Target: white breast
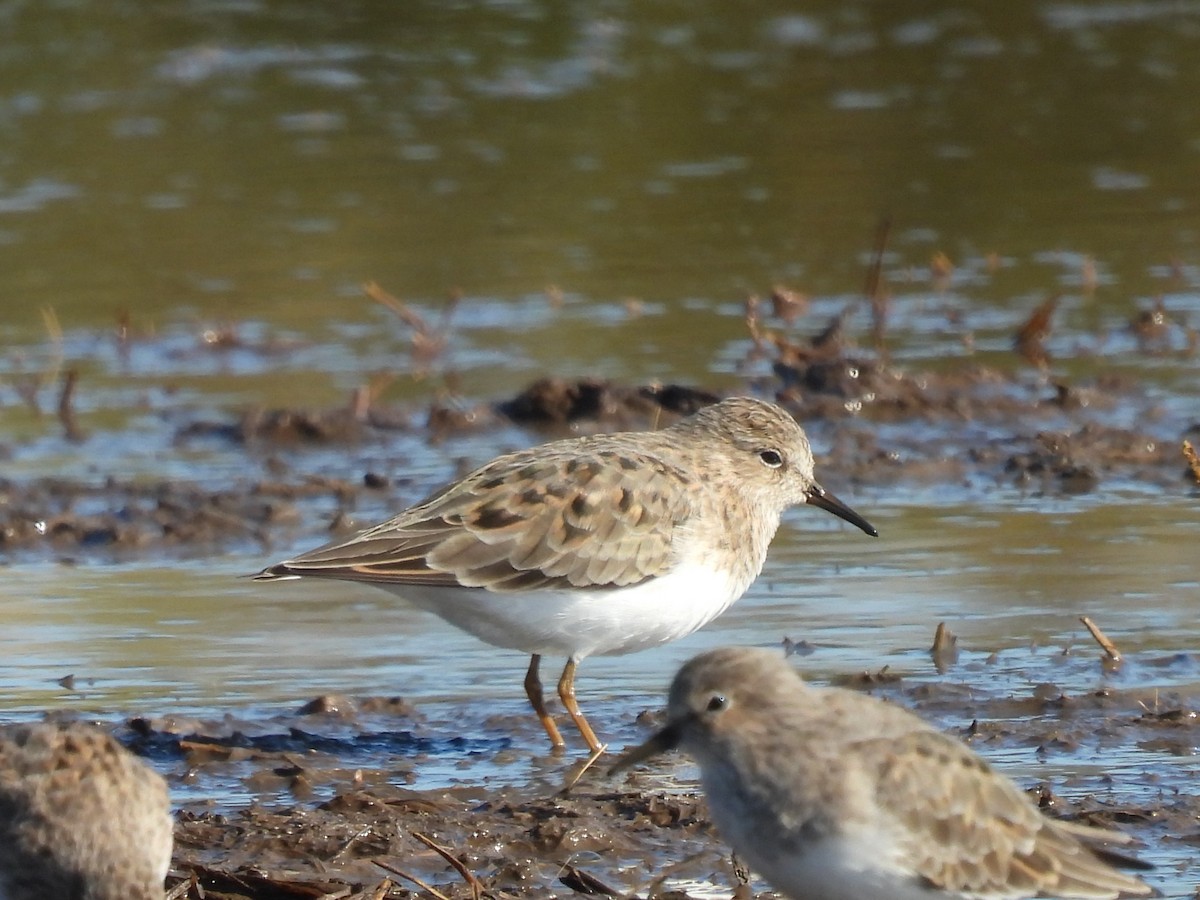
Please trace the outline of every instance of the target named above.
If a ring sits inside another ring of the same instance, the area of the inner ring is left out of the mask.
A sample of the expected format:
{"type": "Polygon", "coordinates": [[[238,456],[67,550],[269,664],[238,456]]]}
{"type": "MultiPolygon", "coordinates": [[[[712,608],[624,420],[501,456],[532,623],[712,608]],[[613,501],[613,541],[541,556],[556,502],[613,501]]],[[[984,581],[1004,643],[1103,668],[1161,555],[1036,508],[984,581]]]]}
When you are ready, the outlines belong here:
{"type": "Polygon", "coordinates": [[[572,656],[579,660],[589,655],[620,655],[660,645],[692,633],[726,610],[748,587],[744,580],[700,561],[682,564],[668,574],[627,587],[560,590],[539,590],[523,593],[496,593],[477,588],[426,587],[379,585],[490,644],[531,653],[572,656]]]}

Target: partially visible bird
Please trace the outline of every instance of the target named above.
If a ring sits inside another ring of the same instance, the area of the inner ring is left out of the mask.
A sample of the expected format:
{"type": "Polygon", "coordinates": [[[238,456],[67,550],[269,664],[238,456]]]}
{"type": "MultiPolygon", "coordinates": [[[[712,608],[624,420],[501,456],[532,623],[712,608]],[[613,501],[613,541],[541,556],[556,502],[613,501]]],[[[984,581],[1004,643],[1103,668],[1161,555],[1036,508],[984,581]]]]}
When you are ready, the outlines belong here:
{"type": "Polygon", "coordinates": [[[163,900],[164,880],[171,861],[173,825],[165,781],[107,733],[83,724],[42,724],[0,726],[0,900],[163,900]]]}
{"type": "Polygon", "coordinates": [[[1137,897],[1153,894],[1150,886],[1104,861],[1101,845],[1127,843],[1122,833],[1048,818],[1010,781],[960,741],[942,734],[903,708],[849,690],[808,686],[780,653],[731,647],[701,654],[682,666],[670,689],[667,725],[645,743],[621,756],[610,771],[615,772],[676,746],[695,758],[716,828],[746,863],[781,893],[798,900],[933,900],[940,898],[1093,898],[1137,897]]]}

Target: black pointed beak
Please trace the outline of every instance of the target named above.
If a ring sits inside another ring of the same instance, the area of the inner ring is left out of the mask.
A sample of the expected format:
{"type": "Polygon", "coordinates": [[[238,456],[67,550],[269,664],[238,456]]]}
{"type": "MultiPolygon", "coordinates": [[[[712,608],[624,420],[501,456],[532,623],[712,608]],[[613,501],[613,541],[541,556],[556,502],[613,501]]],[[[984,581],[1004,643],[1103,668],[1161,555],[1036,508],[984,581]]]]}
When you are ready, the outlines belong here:
{"type": "Polygon", "coordinates": [[[814,483],[807,493],[807,503],[813,505],[830,513],[857,527],[867,534],[874,537],[878,536],[878,530],[864,518],[832,494],[814,483]]]}
{"type": "Polygon", "coordinates": [[[610,777],[625,769],[665,752],[677,748],[681,738],[682,728],[681,723],[670,723],[646,741],[641,744],[627,750],[615,761],[608,771],[610,777]]]}

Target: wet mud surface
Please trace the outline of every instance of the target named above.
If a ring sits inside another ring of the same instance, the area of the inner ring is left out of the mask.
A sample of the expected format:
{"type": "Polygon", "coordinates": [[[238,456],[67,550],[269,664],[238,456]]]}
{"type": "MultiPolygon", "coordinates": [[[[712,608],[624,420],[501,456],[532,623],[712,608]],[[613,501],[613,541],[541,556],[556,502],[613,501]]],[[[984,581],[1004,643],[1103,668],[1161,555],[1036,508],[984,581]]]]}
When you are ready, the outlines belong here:
{"type": "MultiPolygon", "coordinates": [[[[1196,495],[1200,465],[1190,465],[1185,448],[1200,440],[1200,417],[1181,419],[1159,391],[1128,370],[1105,367],[1099,347],[1080,352],[1082,375],[1052,375],[1044,342],[1051,328],[1043,305],[1015,332],[1011,359],[987,364],[965,356],[944,361],[935,369],[890,360],[879,323],[873,326],[874,347],[868,350],[853,340],[843,314],[826,323],[806,320],[797,327],[785,302],[768,307],[751,298],[745,315],[751,348],[739,365],[746,373],[740,388],[719,390],[707,385],[630,385],[599,378],[540,378],[515,396],[476,400],[441,391],[423,405],[397,406],[377,400],[378,389],[365,385],[343,406],[323,409],[254,408],[218,414],[163,417],[171,445],[180,450],[213,445],[250,455],[271,477],[237,479],[217,487],[180,479],[62,478],[0,479],[0,552],[100,555],[126,558],[172,551],[191,556],[250,542],[266,547],[280,534],[291,540],[313,526],[333,528],[370,493],[401,507],[418,499],[404,481],[405,459],[391,459],[389,472],[356,463],[355,448],[378,447],[400,433],[438,446],[519,426],[529,433],[531,443],[579,433],[660,427],[732,393],[747,392],[774,399],[790,410],[827,452],[819,461],[822,480],[847,493],[857,484],[938,489],[942,484],[980,493],[998,485],[1046,495],[1085,494],[1119,486],[1196,495]],[[334,478],[293,471],[286,456],[307,447],[341,447],[349,461],[334,478]],[[340,512],[318,521],[310,509],[332,500],[340,512]]],[[[1160,309],[1137,312],[1121,335],[1133,360],[1194,360],[1196,332],[1160,309]]],[[[87,441],[71,405],[78,381],[73,369],[64,374],[57,412],[65,439],[87,441]]],[[[247,348],[238,349],[274,355],[274,344],[247,348]]],[[[949,313],[947,325],[968,331],[949,313]]]]}
{"type": "MultiPolygon", "coordinates": [[[[850,3],[696,16],[652,6],[457,5],[437,29],[380,27],[365,13],[336,21],[312,4],[163,4],[164,26],[130,29],[110,4],[82,3],[65,30],[55,5],[23,4],[11,36],[0,245],[9,250],[10,300],[0,370],[0,571],[12,577],[0,629],[12,628],[9,687],[22,717],[42,708],[152,710],[117,732],[169,778],[179,815],[173,892],[191,897],[430,897],[412,875],[449,897],[750,894],[708,823],[691,768],[672,758],[613,781],[593,769],[563,798],[575,756],[545,757],[540,729],[520,704],[520,660],[504,662],[500,710],[462,690],[449,699],[327,698],[306,710],[264,711],[256,691],[187,642],[200,633],[296,680],[268,695],[305,698],[339,665],[358,693],[419,689],[338,651],[354,640],[298,648],[301,665],[271,659],[289,617],[306,617],[304,635],[343,629],[313,612],[324,598],[239,594],[226,579],[384,518],[497,452],[586,431],[657,427],[733,392],[778,399],[813,436],[822,484],[869,517],[935,509],[951,539],[966,514],[1021,510],[1021,525],[1090,506],[1144,514],[1110,546],[1079,530],[1068,538],[1095,551],[1073,597],[1115,595],[1113,633],[1186,652],[1157,664],[1188,691],[1080,690],[1107,677],[1063,678],[1021,658],[1011,679],[945,642],[933,662],[945,673],[918,683],[880,663],[843,681],[908,706],[975,746],[1061,816],[1096,816],[1134,834],[1169,896],[1199,896],[1200,819],[1193,571],[1154,547],[1156,532],[1188,541],[1200,488],[1200,427],[1194,166],[1195,6],[1190,4],[1034,3],[1024,14],[850,3]],[[1177,609],[1155,616],[1159,587],[1171,580],[1177,609]],[[861,232],[886,207],[897,210],[869,243],[861,232]],[[45,690],[46,673],[61,677],[69,703],[45,690]],[[171,715],[202,696],[204,719],[171,715]],[[1116,567],[1149,574],[1115,585],[1116,567]],[[330,668],[304,670],[325,647],[330,668]],[[100,650],[76,663],[73,642],[100,650]]],[[[991,598],[1039,610],[1058,586],[1025,561],[1046,549],[1040,534],[984,557],[977,522],[937,593],[954,617],[992,619],[991,598]],[[985,564],[989,590],[969,590],[985,564]]],[[[587,709],[618,748],[639,739],[660,698],[624,698],[598,678],[587,709]]],[[[909,598],[947,572],[915,552],[904,566],[868,565],[885,603],[891,576],[910,578],[909,598]]],[[[909,612],[861,624],[865,652],[904,657],[882,628],[909,612]]],[[[1070,599],[1052,613],[1057,621],[1096,609],[1070,599]]],[[[337,605],[338,615],[371,615],[369,599],[337,605]]],[[[491,664],[482,647],[470,677],[491,664]]]]}
{"type": "MultiPolygon", "coordinates": [[[[176,796],[234,779],[256,802],[232,808],[185,800],[177,819],[172,896],[251,898],[352,897],[533,897],[587,895],[656,897],[771,896],[763,883],[748,880],[712,827],[691,767],[677,755],[610,779],[605,772],[611,753],[580,775],[582,756],[570,753],[541,760],[538,777],[521,786],[471,783],[471,767],[541,752],[530,723],[494,723],[479,736],[454,734],[452,723],[425,722],[422,712],[397,699],[325,697],[270,721],[131,720],[117,734],[171,776],[176,796]],[[424,769],[457,758],[463,783],[422,789],[424,769]]],[[[1177,863],[1200,844],[1200,800],[1191,789],[1195,768],[1186,764],[1200,741],[1198,697],[1106,689],[1071,697],[1052,684],[1040,684],[1023,696],[978,700],[978,686],[953,676],[936,683],[912,684],[876,673],[847,678],[847,682],[914,709],[991,758],[1010,753],[1051,760],[1096,746],[1121,765],[1050,782],[1017,778],[1048,814],[1126,831],[1136,839],[1135,855],[1157,868],[1144,873],[1152,883],[1197,887],[1195,871],[1177,863]],[[1140,757],[1168,756],[1185,763],[1156,776],[1137,776],[1140,757]]],[[[659,710],[629,710],[630,738],[636,740],[659,720],[659,710]]]]}
{"type": "MultiPolygon", "coordinates": [[[[733,392],[774,398],[792,411],[825,451],[819,463],[822,482],[847,497],[859,486],[985,494],[997,485],[1050,496],[1132,488],[1179,496],[1200,496],[1200,466],[1184,449],[1200,441],[1200,418],[1181,419],[1159,389],[1084,352],[1068,375],[1050,373],[1051,305],[1039,308],[1012,337],[1011,359],[948,358],[933,366],[891,358],[884,338],[885,307],[874,303],[872,333],[851,337],[844,315],[824,323],[805,320],[785,295],[745,308],[749,345],[736,389],[705,384],[625,384],[602,378],[539,378],[515,396],[473,399],[441,391],[424,404],[389,405],[367,386],[339,407],[233,409],[162,416],[172,447],[246,454],[252,474],[239,478],[33,477],[0,479],[0,552],[11,560],[136,560],[274,548],[352,528],[361,506],[401,509],[426,492],[397,457],[380,466],[378,449],[400,436],[447,449],[466,437],[524,430],[529,443],[584,432],[659,427],[733,392]],[[309,449],[336,448],[342,461],[337,475],[316,475],[295,463],[309,449]]],[[[169,774],[179,806],[171,896],[250,898],[353,897],[753,896],[766,889],[739,869],[712,828],[689,766],[675,758],[610,781],[603,759],[566,792],[580,761],[570,756],[539,758],[541,734],[528,719],[431,719],[399,698],[331,698],[271,719],[136,719],[119,729],[122,739],[169,774]],[[471,776],[479,764],[495,772],[529,757],[538,760],[529,779],[491,784],[471,776]],[[189,798],[233,795],[256,798],[246,805],[189,798]]],[[[905,704],[990,755],[1035,748],[1038,759],[1101,748],[1096,760],[1120,760],[1119,774],[1102,763],[1062,784],[1021,779],[1050,814],[1114,825],[1135,835],[1161,883],[1197,891],[1190,865],[1200,850],[1200,808],[1191,758],[1200,744],[1200,698],[1113,689],[1071,696],[1046,683],[1021,696],[980,698],[979,685],[955,676],[953,646],[939,648],[951,675],[938,683],[911,684],[885,671],[846,676],[845,682],[905,704]]],[[[1195,333],[1158,309],[1135,315],[1122,337],[1133,358],[1194,360],[1195,333]]],[[[67,441],[89,441],[70,404],[79,384],[73,374],[63,380],[57,415],[67,441]]],[[[619,744],[637,740],[656,711],[629,709],[619,744]]],[[[278,353],[276,346],[246,347],[230,332],[214,352],[278,353]]],[[[969,329],[948,314],[947,325],[969,344],[969,329]]],[[[439,337],[422,350],[435,359],[446,341],[439,337]]]]}

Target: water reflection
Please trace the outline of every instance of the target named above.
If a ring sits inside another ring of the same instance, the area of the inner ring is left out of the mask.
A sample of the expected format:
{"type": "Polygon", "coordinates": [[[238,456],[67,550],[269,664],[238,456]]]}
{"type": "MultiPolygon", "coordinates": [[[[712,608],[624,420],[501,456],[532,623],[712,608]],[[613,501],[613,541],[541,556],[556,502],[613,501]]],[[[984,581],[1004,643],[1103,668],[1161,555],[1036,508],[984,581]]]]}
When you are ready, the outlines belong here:
{"type": "MultiPolygon", "coordinates": [[[[630,712],[625,697],[655,697],[679,663],[701,649],[724,644],[778,645],[786,637],[816,646],[803,665],[816,678],[889,666],[912,677],[937,679],[927,653],[935,625],[944,619],[959,636],[960,648],[979,657],[999,652],[1003,661],[977,689],[999,695],[1051,680],[1068,690],[1086,691],[1105,678],[1079,615],[1092,616],[1130,658],[1136,684],[1190,685],[1195,667],[1152,664],[1153,660],[1200,644],[1193,608],[1198,584],[1192,555],[1199,525],[1186,507],[1160,504],[1151,509],[1128,506],[981,513],[964,509],[883,509],[878,541],[864,542],[845,529],[793,518],[776,541],[764,575],[732,610],[693,638],[629,657],[589,659],[580,670],[581,693],[608,708],[599,721],[630,712]]],[[[3,704],[16,711],[54,706],[157,712],[165,706],[189,715],[218,716],[229,707],[289,705],[323,692],[401,694],[413,703],[525,703],[517,688],[521,656],[488,647],[379,591],[356,585],[292,583],[262,586],[239,577],[261,566],[259,557],[238,556],[179,566],[10,567],[10,624],[5,630],[3,704]],[[54,680],[75,674],[77,691],[63,691],[54,680]],[[513,679],[496,675],[508,664],[513,679]]]]}
{"type": "MultiPolygon", "coordinates": [[[[1149,268],[1196,252],[1190,205],[1196,138],[1189,112],[1198,74],[1187,62],[1197,13],[1185,5],[1019,3],[996,7],[949,3],[928,11],[865,3],[763,4],[750,13],[709,2],[677,9],[659,4],[358,4],[338,17],[313,4],[266,3],[219,9],[182,0],[149,10],[122,3],[75,3],[70,14],[35,6],[12,11],[0,117],[8,149],[0,165],[1,254],[29,309],[53,304],[66,321],[94,326],[123,306],[155,319],[187,307],[217,315],[245,314],[316,331],[345,291],[370,276],[421,300],[453,287],[510,299],[555,282],[596,298],[736,296],[777,280],[799,280],[818,294],[855,288],[874,221],[886,209],[904,226],[895,247],[909,264],[923,264],[939,248],[956,260],[996,252],[1020,263],[985,299],[996,302],[1046,284],[1023,264],[1043,252],[1063,249],[1097,259],[1135,294],[1167,287],[1149,268]]],[[[9,324],[36,332],[38,322],[16,315],[9,324]]],[[[1098,296],[1101,308],[1123,298],[1098,296]]]]}

